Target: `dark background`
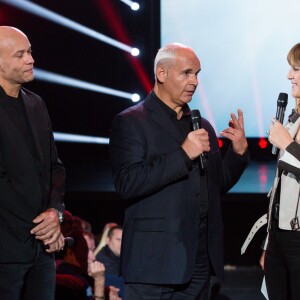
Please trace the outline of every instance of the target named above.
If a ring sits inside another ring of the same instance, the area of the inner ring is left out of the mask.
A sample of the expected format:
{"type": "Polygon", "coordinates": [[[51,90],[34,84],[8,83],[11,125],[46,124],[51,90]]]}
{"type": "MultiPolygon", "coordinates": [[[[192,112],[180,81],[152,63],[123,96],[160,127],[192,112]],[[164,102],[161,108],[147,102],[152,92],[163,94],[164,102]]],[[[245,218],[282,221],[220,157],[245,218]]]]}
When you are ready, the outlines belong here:
{"type": "MultiPolygon", "coordinates": [[[[27,35],[32,45],[36,68],[131,93],[137,93],[144,99],[154,83],[153,62],[157,51],[160,47],[160,0],[139,0],[140,10],[135,12],[119,0],[41,0],[33,2],[89,28],[139,49],[141,54],[137,57],[133,57],[128,53],[78,32],[0,1],[0,25],[7,25],[17,27],[27,35]]],[[[67,209],[74,214],[91,222],[95,234],[100,233],[105,223],[113,221],[123,224],[124,204],[114,190],[109,163],[108,145],[57,142],[58,153],[66,168],[67,174],[67,182],[65,200],[67,209]]],[[[100,137],[109,137],[109,129],[113,116],[135,103],[127,99],[37,80],[25,86],[43,97],[49,112],[54,131],[100,137]]],[[[222,201],[225,229],[225,263],[230,264],[250,265],[257,264],[260,253],[260,244],[264,234],[260,233],[246,254],[242,258],[239,253],[243,241],[255,220],[267,210],[266,196],[253,190],[253,194],[227,194],[222,201]]],[[[266,149],[259,149],[258,144],[259,139],[250,139],[249,143],[252,159],[259,161],[273,160],[270,144],[266,149]]],[[[223,141],[222,154],[228,145],[228,141],[223,141]]]]}

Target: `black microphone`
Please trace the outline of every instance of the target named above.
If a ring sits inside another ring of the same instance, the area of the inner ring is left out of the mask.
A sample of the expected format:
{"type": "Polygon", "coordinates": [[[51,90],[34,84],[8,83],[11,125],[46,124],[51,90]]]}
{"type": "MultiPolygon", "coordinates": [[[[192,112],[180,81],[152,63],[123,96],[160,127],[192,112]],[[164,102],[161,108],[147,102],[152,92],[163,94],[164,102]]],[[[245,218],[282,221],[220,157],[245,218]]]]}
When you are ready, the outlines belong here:
{"type": "MultiPolygon", "coordinates": [[[[64,237],[64,248],[71,248],[72,247],[75,245],[75,241],[73,237],[64,237]]],[[[49,247],[51,246],[42,244],[43,249],[46,249],[44,250],[51,248],[49,247]]],[[[60,250],[64,249],[63,248],[61,249],[60,250]]]]}
{"type": "Polygon", "coordinates": [[[64,237],[64,243],[65,243],[64,247],[69,248],[73,247],[75,243],[75,241],[73,237],[64,237]]]}
{"type": "MultiPolygon", "coordinates": [[[[201,127],[201,115],[199,110],[192,110],[191,113],[191,117],[193,128],[194,131],[200,129],[201,127]]],[[[203,152],[199,157],[200,164],[200,168],[203,170],[205,169],[205,156],[203,152]]]]}
{"type": "MultiPolygon", "coordinates": [[[[288,94],[284,93],[280,93],[278,97],[277,104],[276,119],[283,125],[284,115],[288,101],[288,94]]],[[[272,154],[274,155],[278,154],[277,153],[278,148],[274,146],[272,148],[272,154]]]]}

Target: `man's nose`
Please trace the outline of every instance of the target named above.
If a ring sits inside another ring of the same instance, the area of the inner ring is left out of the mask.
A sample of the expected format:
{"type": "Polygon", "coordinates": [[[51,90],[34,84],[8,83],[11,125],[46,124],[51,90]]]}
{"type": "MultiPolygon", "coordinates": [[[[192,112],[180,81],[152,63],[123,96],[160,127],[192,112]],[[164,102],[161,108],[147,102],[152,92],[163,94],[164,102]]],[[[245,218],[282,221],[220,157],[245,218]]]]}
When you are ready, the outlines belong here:
{"type": "Polygon", "coordinates": [[[34,64],[34,60],[32,55],[31,54],[27,54],[26,61],[27,64],[34,64]]]}
{"type": "Polygon", "coordinates": [[[196,74],[191,74],[191,84],[196,85],[197,87],[198,83],[198,79],[196,74]]]}

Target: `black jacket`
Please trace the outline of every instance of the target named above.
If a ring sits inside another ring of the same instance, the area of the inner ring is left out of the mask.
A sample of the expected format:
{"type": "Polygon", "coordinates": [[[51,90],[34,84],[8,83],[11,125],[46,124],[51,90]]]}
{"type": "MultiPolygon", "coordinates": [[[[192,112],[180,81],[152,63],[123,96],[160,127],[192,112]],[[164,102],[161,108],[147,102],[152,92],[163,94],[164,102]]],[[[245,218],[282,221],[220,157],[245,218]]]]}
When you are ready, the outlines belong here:
{"type": "Polygon", "coordinates": [[[107,245],[103,247],[97,255],[96,258],[99,261],[104,264],[106,273],[113,274],[118,276],[120,272],[119,267],[120,269],[120,257],[115,255],[110,249],[108,246],[109,245],[107,245]]]}
{"type": "MultiPolygon", "coordinates": [[[[150,94],[140,103],[126,110],[115,117],[112,124],[110,140],[110,151],[115,187],[126,203],[125,220],[123,230],[121,256],[121,275],[125,281],[154,284],[180,284],[188,282],[191,278],[195,262],[201,193],[199,169],[196,163],[189,169],[182,154],[181,146],[184,140],[179,131],[160,105],[154,100],[150,94]]],[[[239,179],[248,162],[247,153],[243,156],[237,155],[230,146],[224,159],[221,159],[217,138],[213,129],[207,120],[202,119],[202,125],[209,133],[211,149],[207,158],[208,189],[209,197],[208,230],[208,250],[213,269],[219,278],[223,278],[223,226],[222,222],[220,198],[221,193],[227,192],[239,179]]]]}
{"type": "Polygon", "coordinates": [[[22,129],[18,127],[19,122],[10,111],[3,100],[6,95],[3,89],[0,86],[0,234],[2,242],[0,248],[0,263],[11,263],[28,262],[32,260],[36,252],[37,243],[35,238],[30,234],[30,230],[35,226],[32,221],[35,217],[48,208],[53,207],[63,212],[64,206],[62,197],[64,190],[65,171],[63,165],[58,159],[49,117],[43,100],[37,95],[23,88],[20,91],[23,97],[26,113],[36,149],[37,157],[33,155],[27,140],[22,134],[22,129]]]}

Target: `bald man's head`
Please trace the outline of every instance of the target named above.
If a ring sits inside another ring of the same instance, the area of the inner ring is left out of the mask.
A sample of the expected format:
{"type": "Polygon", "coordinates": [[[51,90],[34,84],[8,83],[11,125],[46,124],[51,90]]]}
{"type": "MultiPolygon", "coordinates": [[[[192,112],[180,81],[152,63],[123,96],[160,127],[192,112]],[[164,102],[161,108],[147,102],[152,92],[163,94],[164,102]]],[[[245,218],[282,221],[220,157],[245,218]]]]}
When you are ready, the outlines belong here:
{"type": "Polygon", "coordinates": [[[34,61],[32,55],[31,45],[27,37],[23,32],[16,28],[7,26],[0,26],[0,84],[9,96],[10,94],[10,90],[19,90],[22,84],[33,80],[34,77],[33,72],[33,65],[34,61]]]}
{"type": "Polygon", "coordinates": [[[6,47],[16,39],[22,37],[27,39],[26,35],[23,32],[16,28],[7,26],[0,26],[0,52],[4,46],[5,47],[6,47]]]}

